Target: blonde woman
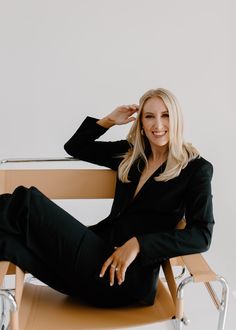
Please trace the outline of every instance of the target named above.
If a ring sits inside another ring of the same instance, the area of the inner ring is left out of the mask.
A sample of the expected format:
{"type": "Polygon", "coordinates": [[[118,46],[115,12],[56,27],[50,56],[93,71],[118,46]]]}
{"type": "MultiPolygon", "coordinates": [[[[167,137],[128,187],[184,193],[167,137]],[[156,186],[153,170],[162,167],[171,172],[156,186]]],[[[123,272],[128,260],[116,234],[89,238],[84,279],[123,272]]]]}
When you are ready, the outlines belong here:
{"type": "Polygon", "coordinates": [[[138,302],[149,305],[153,303],[156,293],[156,287],[160,264],[164,260],[175,256],[206,251],[210,245],[214,222],[212,207],[211,181],[213,170],[212,165],[206,160],[202,158],[197,150],[183,139],[183,123],[181,111],[175,96],[169,91],[162,88],[146,92],[140,99],[139,105],[125,105],[117,107],[113,112],[101,119],[87,117],[76,132],[65,145],[65,149],[71,156],[116,170],[117,174],[116,191],[111,211],[107,218],[88,228],[72,217],[50,201],[36,189],[18,188],[12,195],[2,196],[0,200],[2,205],[3,214],[0,224],[0,236],[2,231],[8,234],[10,244],[0,256],[12,261],[25,268],[47,284],[69,295],[76,295],[92,304],[100,306],[120,306],[138,302]],[[96,140],[114,125],[123,125],[134,122],[126,139],[110,142],[96,140]],[[184,216],[186,220],[185,230],[179,230],[175,227],[184,216]],[[18,248],[18,253],[14,252],[10,245],[18,248]],[[56,261],[52,268],[52,260],[56,261]],[[14,220],[10,217],[14,213],[14,220]]]}

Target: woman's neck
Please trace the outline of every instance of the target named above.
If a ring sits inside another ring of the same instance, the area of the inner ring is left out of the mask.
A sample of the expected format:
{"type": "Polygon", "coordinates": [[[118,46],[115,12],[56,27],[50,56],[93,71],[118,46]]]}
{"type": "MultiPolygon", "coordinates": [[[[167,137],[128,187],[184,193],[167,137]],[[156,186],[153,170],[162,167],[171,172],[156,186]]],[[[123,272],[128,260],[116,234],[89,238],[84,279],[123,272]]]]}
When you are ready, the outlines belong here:
{"type": "Polygon", "coordinates": [[[168,148],[166,147],[161,148],[163,147],[159,148],[154,150],[153,149],[149,157],[149,162],[154,163],[160,163],[160,162],[162,163],[166,161],[168,156],[168,148]]]}

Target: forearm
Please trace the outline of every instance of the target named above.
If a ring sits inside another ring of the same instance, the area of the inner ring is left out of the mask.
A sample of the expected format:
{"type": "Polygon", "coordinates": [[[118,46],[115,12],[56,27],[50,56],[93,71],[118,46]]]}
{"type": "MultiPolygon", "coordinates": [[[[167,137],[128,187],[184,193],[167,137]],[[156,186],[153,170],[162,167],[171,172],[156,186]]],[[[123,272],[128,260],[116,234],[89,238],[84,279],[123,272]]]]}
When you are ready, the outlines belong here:
{"type": "Polygon", "coordinates": [[[66,152],[72,156],[76,157],[80,156],[80,151],[87,147],[87,145],[96,140],[102,135],[106,132],[106,128],[101,126],[102,125],[97,125],[97,123],[98,119],[90,117],[86,117],[85,119],[77,130],[69,140],[65,143],[64,148],[66,152]]]}
{"type": "Polygon", "coordinates": [[[176,229],[164,232],[141,235],[137,237],[139,242],[140,248],[140,258],[143,265],[153,264],[160,262],[165,259],[188,254],[201,253],[207,251],[210,247],[214,223],[210,223],[206,226],[201,228],[193,227],[195,228],[176,229]]]}
{"type": "Polygon", "coordinates": [[[68,140],[64,146],[66,152],[70,155],[81,160],[93,163],[99,165],[108,167],[112,169],[117,170],[118,167],[121,160],[119,156],[126,153],[129,147],[129,143],[125,140],[110,142],[96,141],[99,137],[103,135],[107,130],[106,128],[96,123],[100,120],[91,117],[87,117],[80,126],[73,136],[68,140]]]}
{"type": "Polygon", "coordinates": [[[104,117],[96,122],[99,125],[107,129],[108,129],[115,125],[115,121],[110,118],[108,117],[110,116],[105,116],[107,117],[104,117]]]}

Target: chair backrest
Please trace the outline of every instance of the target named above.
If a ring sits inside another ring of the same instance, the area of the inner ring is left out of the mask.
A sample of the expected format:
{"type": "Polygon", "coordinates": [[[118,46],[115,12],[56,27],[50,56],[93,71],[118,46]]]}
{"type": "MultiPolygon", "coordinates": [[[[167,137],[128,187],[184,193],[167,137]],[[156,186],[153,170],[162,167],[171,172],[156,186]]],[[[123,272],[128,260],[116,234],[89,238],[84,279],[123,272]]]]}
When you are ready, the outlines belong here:
{"type": "Polygon", "coordinates": [[[109,198],[113,198],[115,188],[116,172],[108,169],[21,169],[17,170],[7,169],[2,169],[0,172],[0,193],[11,193],[17,186],[22,185],[28,187],[35,186],[40,190],[48,197],[52,199],[78,199],[109,198]]]}
{"type": "MultiPolygon", "coordinates": [[[[0,193],[11,193],[17,186],[22,185],[28,187],[35,186],[49,198],[54,199],[110,199],[114,197],[116,177],[116,172],[108,169],[19,169],[15,170],[9,169],[0,170],[0,193]]],[[[185,225],[185,219],[181,219],[177,226],[178,229],[184,229],[185,225]]]]}

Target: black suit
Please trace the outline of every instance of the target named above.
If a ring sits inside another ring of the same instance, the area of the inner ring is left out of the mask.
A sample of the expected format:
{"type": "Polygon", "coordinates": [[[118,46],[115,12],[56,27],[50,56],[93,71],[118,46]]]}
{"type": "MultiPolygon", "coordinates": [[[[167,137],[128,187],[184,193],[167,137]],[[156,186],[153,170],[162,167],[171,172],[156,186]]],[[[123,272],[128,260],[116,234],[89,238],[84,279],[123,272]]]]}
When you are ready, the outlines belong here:
{"type": "MultiPolygon", "coordinates": [[[[28,271],[47,284],[56,289],[67,294],[82,298],[96,305],[116,306],[141,301],[148,304],[152,304],[156,291],[156,284],[160,263],[163,259],[179,255],[204,251],[208,249],[210,244],[213,224],[211,187],[212,165],[203,158],[199,158],[189,163],[177,178],[164,182],[157,182],[151,177],[133,199],[140,175],[137,165],[132,167],[129,177],[130,183],[117,182],[115,198],[110,215],[104,220],[97,224],[88,228],[82,224],[47,198],[35,188],[18,187],[13,194],[7,194],[0,196],[0,260],[9,260],[28,271]],[[127,268],[125,282],[121,285],[116,284],[110,288],[108,271],[103,279],[99,277],[102,264],[113,252],[115,246],[119,246],[135,235],[140,243],[141,252],[131,265],[127,268]],[[185,215],[187,223],[186,230],[179,230],[175,229],[177,223],[185,215]]],[[[130,146],[126,140],[114,142],[104,142],[94,141],[107,130],[96,124],[96,118],[87,118],[74,135],[65,145],[65,150],[72,156],[117,170],[122,156],[130,146]]],[[[165,163],[156,171],[155,176],[164,169],[165,163]]],[[[139,164],[141,170],[144,164],[139,164]]]]}
{"type": "MultiPolygon", "coordinates": [[[[155,181],[153,177],[158,175],[164,168],[165,164],[158,169],[142,188],[137,195],[133,198],[141,173],[137,166],[133,166],[129,178],[131,183],[123,183],[117,180],[115,197],[110,215],[105,220],[90,228],[95,232],[102,236],[114,246],[119,246],[133,236],[137,237],[141,248],[140,259],[143,266],[158,263],[163,259],[180,255],[202,252],[206,251],[210,246],[212,231],[214,223],[212,208],[211,182],[213,166],[207,161],[201,157],[190,162],[181,172],[179,176],[166,182],[155,181]],[[187,225],[184,230],[177,230],[175,225],[185,216],[187,225]]],[[[120,156],[126,152],[130,146],[126,140],[111,142],[94,141],[105,133],[106,129],[98,125],[95,118],[87,117],[75,134],[65,145],[65,150],[71,155],[80,159],[117,170],[119,164],[122,159],[120,156]]]]}

